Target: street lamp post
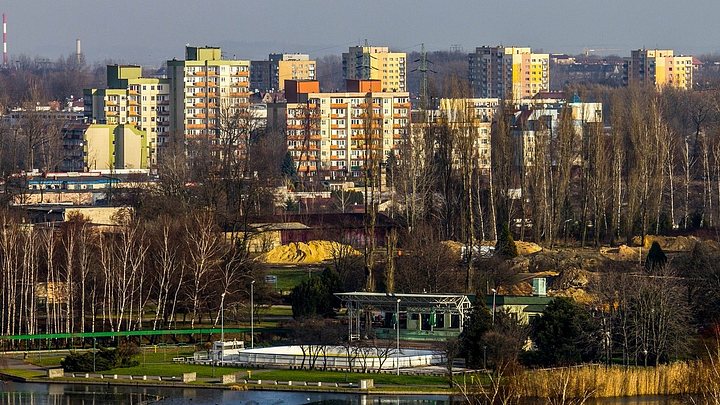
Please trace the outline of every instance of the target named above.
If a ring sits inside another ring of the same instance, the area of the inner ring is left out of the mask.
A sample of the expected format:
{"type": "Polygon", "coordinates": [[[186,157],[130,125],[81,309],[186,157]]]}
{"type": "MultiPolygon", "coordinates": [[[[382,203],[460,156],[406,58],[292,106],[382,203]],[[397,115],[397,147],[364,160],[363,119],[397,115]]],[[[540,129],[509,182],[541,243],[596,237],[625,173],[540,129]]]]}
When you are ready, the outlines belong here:
{"type": "Polygon", "coordinates": [[[399,377],[400,373],[400,367],[399,363],[400,357],[400,339],[399,341],[400,333],[400,324],[399,311],[399,307],[401,300],[399,297],[396,301],[396,372],[399,377]]]}
{"type": "Polygon", "coordinates": [[[221,366],[224,359],[224,342],[225,344],[224,335],[224,301],[226,294],[224,291],[221,295],[221,348],[220,346],[221,354],[221,366]]]}
{"type": "Polygon", "coordinates": [[[496,304],[496,300],[497,290],[493,288],[491,291],[493,293],[492,310],[492,323],[494,326],[495,320],[496,304]]]}
{"type": "Polygon", "coordinates": [[[251,336],[251,348],[254,348],[254,288],[255,280],[252,280],[251,283],[251,336]]]}

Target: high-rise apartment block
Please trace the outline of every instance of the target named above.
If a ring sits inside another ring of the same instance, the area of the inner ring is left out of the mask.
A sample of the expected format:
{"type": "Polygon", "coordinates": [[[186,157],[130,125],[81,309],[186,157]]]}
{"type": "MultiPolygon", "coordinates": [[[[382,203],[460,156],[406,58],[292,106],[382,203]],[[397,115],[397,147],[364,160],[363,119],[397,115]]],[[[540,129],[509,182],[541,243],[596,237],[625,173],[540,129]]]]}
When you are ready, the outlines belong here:
{"type": "MultiPolygon", "coordinates": [[[[89,123],[112,125],[128,125],[144,132],[146,136],[143,155],[147,157],[147,164],[152,165],[157,164],[157,145],[169,134],[169,96],[170,88],[168,79],[146,77],[142,77],[142,70],[140,66],[128,65],[108,65],[107,70],[107,89],[88,89],[84,90],[85,116],[89,123]]],[[[124,159],[115,159],[114,162],[122,162],[124,159]]]]}
{"type": "Polygon", "coordinates": [[[286,92],[289,97],[287,107],[287,145],[292,157],[298,164],[298,173],[303,176],[325,179],[346,179],[361,178],[369,166],[385,162],[391,153],[400,153],[408,134],[410,111],[409,92],[382,92],[380,81],[368,81],[350,80],[347,93],[321,93],[316,82],[288,82],[286,92]]]}
{"type": "Polygon", "coordinates": [[[167,73],[170,84],[170,101],[171,105],[170,132],[187,140],[198,139],[217,140],[221,135],[220,120],[223,115],[230,116],[240,109],[249,108],[250,85],[249,78],[250,62],[246,60],[227,60],[221,58],[221,49],[217,47],[195,47],[187,46],[185,60],[167,60],[167,73]]]}
{"type": "Polygon", "coordinates": [[[315,80],[316,76],[316,62],[310,59],[308,54],[290,53],[292,54],[283,53],[285,54],[270,54],[267,61],[252,61],[250,68],[250,85],[252,90],[258,90],[263,92],[270,91],[280,91],[284,90],[284,84],[285,80],[315,80]]]}
{"type": "Polygon", "coordinates": [[[469,77],[475,98],[494,98],[518,100],[522,98],[531,98],[539,92],[549,90],[549,55],[532,53],[531,48],[511,47],[485,47],[477,47],[474,53],[469,54],[469,77]]]}
{"type": "Polygon", "coordinates": [[[345,79],[370,80],[380,80],[381,84],[381,90],[384,92],[404,92],[407,90],[406,81],[407,58],[406,53],[396,52],[390,52],[388,47],[368,46],[357,46],[350,47],[348,52],[343,54],[343,73],[345,79]]]}
{"type": "Polygon", "coordinates": [[[692,56],[675,56],[673,50],[646,49],[640,49],[631,51],[631,57],[626,60],[626,84],[630,85],[641,84],[651,84],[659,88],[669,86],[681,89],[692,89],[693,81],[693,60],[692,56]]]}

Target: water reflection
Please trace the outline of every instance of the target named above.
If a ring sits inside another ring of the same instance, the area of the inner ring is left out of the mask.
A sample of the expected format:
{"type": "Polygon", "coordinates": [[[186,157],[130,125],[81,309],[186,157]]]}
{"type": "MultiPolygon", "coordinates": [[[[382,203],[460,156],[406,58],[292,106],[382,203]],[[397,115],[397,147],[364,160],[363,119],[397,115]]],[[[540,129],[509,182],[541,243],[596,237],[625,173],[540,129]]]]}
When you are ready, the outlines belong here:
{"type": "MultiPolygon", "coordinates": [[[[74,405],[128,404],[132,405],[149,404],[176,405],[211,405],[220,404],[263,405],[267,404],[276,405],[312,404],[333,405],[391,405],[417,405],[463,404],[462,398],[452,399],[446,395],[401,396],[385,395],[361,395],[353,394],[268,391],[252,391],[242,392],[214,389],[92,385],[16,383],[0,381],[0,405],[23,405],[27,404],[74,405]]],[[[680,405],[688,402],[678,398],[658,397],[632,397],[595,400],[587,402],[587,405],[680,405]]],[[[522,405],[546,405],[546,400],[527,400],[522,405]]]]}

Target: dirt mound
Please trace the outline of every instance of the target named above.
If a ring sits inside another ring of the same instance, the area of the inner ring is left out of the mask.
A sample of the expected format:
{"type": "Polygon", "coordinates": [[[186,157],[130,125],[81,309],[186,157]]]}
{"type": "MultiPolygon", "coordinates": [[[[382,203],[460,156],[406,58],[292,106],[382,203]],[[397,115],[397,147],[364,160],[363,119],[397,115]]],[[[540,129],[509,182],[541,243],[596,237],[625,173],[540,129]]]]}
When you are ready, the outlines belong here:
{"type": "Polygon", "coordinates": [[[579,288],[570,288],[562,290],[554,291],[550,296],[561,297],[566,297],[571,298],[577,302],[584,304],[588,304],[592,302],[594,298],[592,295],[583,289],[579,288]]]}
{"type": "Polygon", "coordinates": [[[442,241],[439,243],[450,252],[452,258],[456,261],[461,260],[463,252],[464,246],[462,243],[450,240],[442,241]]]}
{"type": "Polygon", "coordinates": [[[269,264],[283,265],[284,264],[318,264],[326,261],[331,260],[335,257],[341,257],[361,255],[362,254],[350,246],[331,241],[317,240],[306,242],[302,242],[292,243],[279,246],[264,254],[258,257],[258,261],[269,264]]]}
{"type": "Polygon", "coordinates": [[[536,253],[541,251],[544,249],[536,243],[521,241],[515,241],[516,248],[519,255],[528,255],[536,253]]]}
{"type": "MultiPolygon", "coordinates": [[[[658,242],[661,248],[665,251],[677,252],[686,251],[691,251],[699,240],[699,239],[693,236],[682,236],[674,237],[651,235],[645,235],[642,245],[644,249],[649,249],[654,242],[658,242]]],[[[632,244],[639,245],[640,239],[639,237],[635,237],[632,244]]]]}
{"type": "Polygon", "coordinates": [[[636,261],[644,259],[643,254],[644,256],[647,252],[642,250],[642,248],[633,248],[626,245],[622,245],[617,248],[601,248],[600,253],[604,256],[613,260],[618,261],[636,261]]]}

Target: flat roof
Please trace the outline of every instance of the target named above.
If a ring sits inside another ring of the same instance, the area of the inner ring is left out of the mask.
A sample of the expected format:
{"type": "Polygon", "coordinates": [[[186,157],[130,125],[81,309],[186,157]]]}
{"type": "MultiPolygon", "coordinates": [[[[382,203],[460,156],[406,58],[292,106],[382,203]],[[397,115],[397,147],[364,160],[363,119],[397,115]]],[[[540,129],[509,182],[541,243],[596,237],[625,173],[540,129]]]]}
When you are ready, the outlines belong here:
{"type": "Polygon", "coordinates": [[[333,294],[345,302],[349,302],[361,305],[371,305],[380,308],[395,308],[399,299],[403,307],[415,306],[416,307],[450,307],[458,309],[469,308],[471,303],[467,295],[456,293],[437,294],[419,293],[398,293],[394,294],[384,293],[362,292],[347,292],[333,294]]]}

